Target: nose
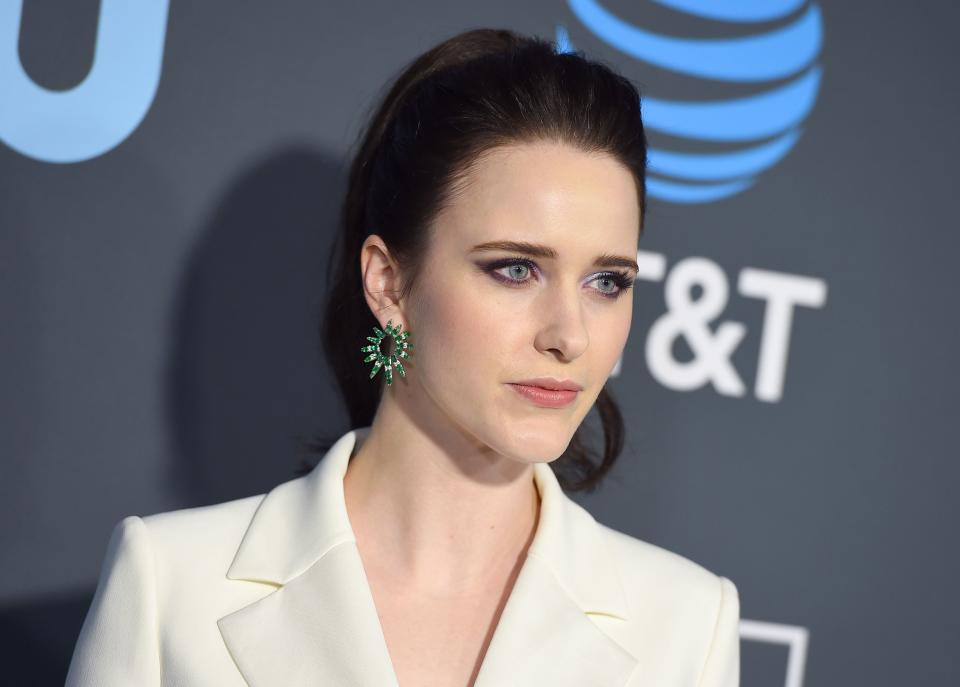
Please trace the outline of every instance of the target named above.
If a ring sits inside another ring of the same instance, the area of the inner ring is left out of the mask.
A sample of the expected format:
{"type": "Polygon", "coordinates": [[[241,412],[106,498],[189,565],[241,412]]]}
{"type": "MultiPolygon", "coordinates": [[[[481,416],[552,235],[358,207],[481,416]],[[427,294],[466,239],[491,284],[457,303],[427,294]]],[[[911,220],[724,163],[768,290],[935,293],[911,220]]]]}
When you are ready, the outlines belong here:
{"type": "Polygon", "coordinates": [[[565,361],[573,360],[583,354],[589,344],[589,334],[579,291],[574,288],[546,290],[538,306],[540,324],[535,339],[535,345],[538,351],[552,353],[565,361]]]}

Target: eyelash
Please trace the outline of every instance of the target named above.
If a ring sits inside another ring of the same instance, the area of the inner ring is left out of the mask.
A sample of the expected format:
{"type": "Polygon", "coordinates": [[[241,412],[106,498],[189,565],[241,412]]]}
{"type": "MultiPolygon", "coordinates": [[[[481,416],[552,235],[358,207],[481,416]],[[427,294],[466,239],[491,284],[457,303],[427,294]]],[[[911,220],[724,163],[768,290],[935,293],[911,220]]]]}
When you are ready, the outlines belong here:
{"type": "MultiPolygon", "coordinates": [[[[527,279],[520,280],[514,279],[497,274],[497,270],[518,265],[522,265],[533,271],[537,269],[536,263],[526,258],[520,257],[512,257],[491,262],[484,265],[484,269],[497,280],[515,287],[526,283],[527,279]]],[[[603,298],[614,300],[620,297],[633,286],[634,280],[627,272],[614,270],[600,273],[594,279],[605,278],[611,279],[618,288],[618,292],[612,293],[598,291],[603,298]]]]}

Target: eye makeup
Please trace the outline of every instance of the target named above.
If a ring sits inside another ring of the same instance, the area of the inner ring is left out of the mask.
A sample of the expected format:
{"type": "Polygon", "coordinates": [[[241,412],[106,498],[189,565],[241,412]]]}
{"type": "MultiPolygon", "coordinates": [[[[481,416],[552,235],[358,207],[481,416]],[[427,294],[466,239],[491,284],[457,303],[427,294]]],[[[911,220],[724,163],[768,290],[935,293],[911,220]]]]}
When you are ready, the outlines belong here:
{"type": "MultiPolygon", "coordinates": [[[[498,281],[514,288],[522,287],[531,279],[527,278],[514,278],[503,274],[498,271],[505,268],[522,267],[532,272],[540,271],[535,262],[526,257],[516,256],[483,263],[480,265],[482,270],[498,281]]],[[[593,281],[604,279],[611,282],[618,288],[616,292],[609,292],[597,289],[601,297],[611,300],[617,299],[633,286],[635,280],[628,272],[619,270],[609,270],[597,274],[593,277],[593,281]]]]}

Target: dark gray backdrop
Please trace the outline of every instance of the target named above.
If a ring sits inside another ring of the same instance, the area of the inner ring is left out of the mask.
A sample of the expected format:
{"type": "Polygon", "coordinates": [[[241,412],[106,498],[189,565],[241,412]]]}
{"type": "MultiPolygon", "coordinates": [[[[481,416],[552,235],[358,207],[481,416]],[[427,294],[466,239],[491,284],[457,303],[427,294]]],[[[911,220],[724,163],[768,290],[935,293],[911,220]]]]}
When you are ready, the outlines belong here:
{"type": "MultiPolygon", "coordinates": [[[[124,516],[205,504],[260,493],[291,476],[300,436],[348,429],[316,350],[315,323],[329,238],[342,187],[344,156],[373,97],[402,64],[454,31],[498,25],[548,37],[564,23],[580,48],[619,67],[643,88],[662,77],[580,32],[566,2],[403,3],[173,2],[169,12],[159,90],[143,122],[118,147],[87,161],[56,165],[0,145],[0,453],[0,643],[11,684],[60,684],[90,599],[111,527],[124,516]]],[[[725,200],[693,206],[652,201],[642,248],[669,271],[686,258],[703,257],[719,267],[730,286],[729,301],[711,326],[740,321],[746,333],[730,360],[747,387],[743,396],[721,394],[710,384],[681,392],[653,376],[644,352],[649,331],[666,311],[663,281],[638,282],[633,332],[613,387],[631,428],[627,451],[602,490],[579,499],[603,522],[687,556],[736,581],[742,601],[742,685],[799,687],[786,677],[790,657],[808,685],[943,685],[960,683],[957,525],[955,422],[958,346],[955,192],[958,117],[956,5],[944,2],[880,3],[850,0],[824,4],[821,90],[797,146],[750,189],[725,200]],[[794,310],[781,398],[763,401],[754,393],[765,303],[737,291],[745,268],[818,279],[826,289],[823,307],[794,310]]],[[[100,3],[95,0],[26,0],[19,54],[28,75],[46,88],[67,90],[90,70],[100,3]]],[[[648,15],[670,31],[670,17],[649,3],[606,3],[638,24],[648,15]]],[[[681,337],[674,353],[679,361],[691,357],[681,337]]]]}

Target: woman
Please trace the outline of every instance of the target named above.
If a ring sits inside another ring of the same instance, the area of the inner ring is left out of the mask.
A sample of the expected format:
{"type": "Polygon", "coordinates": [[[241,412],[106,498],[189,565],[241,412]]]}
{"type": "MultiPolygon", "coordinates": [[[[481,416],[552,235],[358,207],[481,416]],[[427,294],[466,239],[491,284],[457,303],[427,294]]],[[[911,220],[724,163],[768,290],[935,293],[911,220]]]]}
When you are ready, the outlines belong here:
{"type": "Polygon", "coordinates": [[[557,54],[548,42],[500,30],[475,30],[453,37],[416,59],[397,79],[365,131],[350,172],[322,337],[355,428],[339,437],[314,469],[261,495],[198,508],[123,519],[113,531],[96,593],[72,659],[67,685],[114,686],[477,685],[734,687],[739,681],[739,601],[735,585],[692,561],[599,524],[563,491],[594,488],[612,466],[624,442],[621,415],[604,385],[625,346],[632,318],[632,281],[644,214],[646,145],[637,91],[626,79],[579,54],[557,54]],[[582,420],[597,405],[606,443],[595,461],[580,436],[582,420]]]}

